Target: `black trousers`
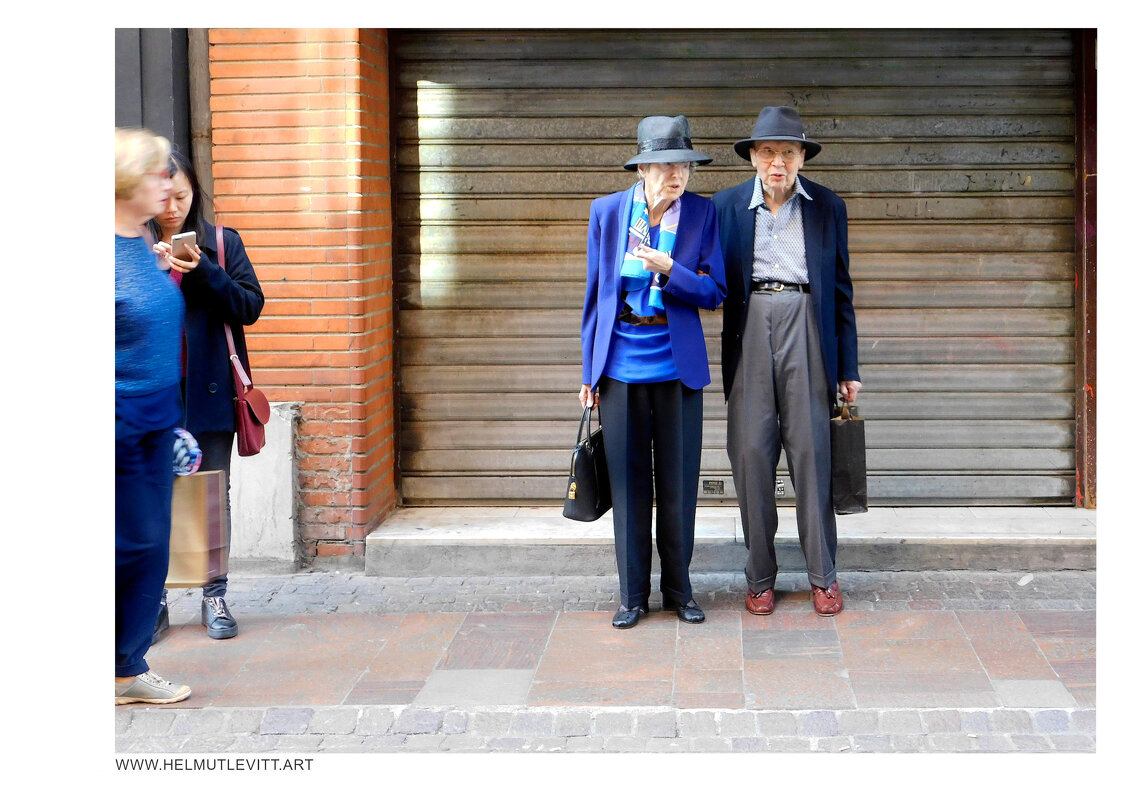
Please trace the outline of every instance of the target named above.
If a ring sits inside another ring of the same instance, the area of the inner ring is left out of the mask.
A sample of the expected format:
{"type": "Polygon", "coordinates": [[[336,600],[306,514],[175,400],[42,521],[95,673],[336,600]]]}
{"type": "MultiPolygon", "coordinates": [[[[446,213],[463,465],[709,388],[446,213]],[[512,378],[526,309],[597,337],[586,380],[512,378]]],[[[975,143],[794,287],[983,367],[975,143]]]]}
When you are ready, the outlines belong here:
{"type": "Polygon", "coordinates": [[[620,581],[621,604],[631,608],[647,602],[651,589],[652,505],[655,501],[655,538],[661,566],[660,588],[664,606],[684,605],[693,599],[688,570],[693,551],[702,430],[702,391],[689,389],[678,380],[643,384],[629,384],[605,377],[599,382],[600,408],[612,495],[615,548],[620,581]]]}

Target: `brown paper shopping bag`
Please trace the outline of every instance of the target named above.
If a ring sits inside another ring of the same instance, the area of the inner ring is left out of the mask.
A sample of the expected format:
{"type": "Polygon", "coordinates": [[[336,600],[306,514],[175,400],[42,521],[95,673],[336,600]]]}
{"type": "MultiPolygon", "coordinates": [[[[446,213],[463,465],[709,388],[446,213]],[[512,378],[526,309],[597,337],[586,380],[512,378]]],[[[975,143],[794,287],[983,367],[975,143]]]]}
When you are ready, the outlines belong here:
{"type": "Polygon", "coordinates": [[[225,471],[217,470],[176,477],[173,492],[169,567],[165,586],[171,588],[200,587],[228,572],[229,536],[227,521],[227,489],[225,471]]]}

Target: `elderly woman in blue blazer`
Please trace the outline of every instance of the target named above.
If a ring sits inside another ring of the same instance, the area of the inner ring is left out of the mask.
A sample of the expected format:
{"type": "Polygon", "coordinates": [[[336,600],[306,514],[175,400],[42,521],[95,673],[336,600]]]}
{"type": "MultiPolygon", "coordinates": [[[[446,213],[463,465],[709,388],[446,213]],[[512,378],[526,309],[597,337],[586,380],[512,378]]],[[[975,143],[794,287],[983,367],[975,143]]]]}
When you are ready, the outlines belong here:
{"type": "Polygon", "coordinates": [[[600,407],[611,487],[616,554],[622,602],[611,623],[616,628],[631,628],[649,611],[652,502],[656,505],[656,542],[660,559],[663,609],[675,611],[683,622],[701,623],[706,616],[694,600],[688,571],[692,554],[702,434],[702,390],[710,381],[707,352],[698,308],[717,309],[727,292],[713,202],[684,190],[696,166],[713,160],[692,148],[688,120],[683,117],[649,116],[638,125],[638,154],[623,165],[640,176],[627,190],[593,200],[588,235],[588,273],[582,323],[582,405],[600,407]]]}

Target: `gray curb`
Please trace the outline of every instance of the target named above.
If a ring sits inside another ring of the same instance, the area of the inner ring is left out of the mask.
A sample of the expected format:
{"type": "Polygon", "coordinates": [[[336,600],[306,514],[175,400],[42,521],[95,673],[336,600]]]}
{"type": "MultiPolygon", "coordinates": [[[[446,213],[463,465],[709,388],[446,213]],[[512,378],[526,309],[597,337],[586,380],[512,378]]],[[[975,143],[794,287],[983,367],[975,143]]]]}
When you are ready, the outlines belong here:
{"type": "Polygon", "coordinates": [[[511,706],[470,709],[397,706],[342,706],[323,709],[276,707],[257,709],[195,709],[177,710],[125,707],[116,710],[118,753],[179,752],[439,752],[642,752],[676,750],[700,752],[755,751],[879,752],[1088,752],[1096,751],[1096,711],[1089,709],[890,709],[781,711],[777,710],[685,710],[656,707],[572,707],[548,709],[511,706]]]}

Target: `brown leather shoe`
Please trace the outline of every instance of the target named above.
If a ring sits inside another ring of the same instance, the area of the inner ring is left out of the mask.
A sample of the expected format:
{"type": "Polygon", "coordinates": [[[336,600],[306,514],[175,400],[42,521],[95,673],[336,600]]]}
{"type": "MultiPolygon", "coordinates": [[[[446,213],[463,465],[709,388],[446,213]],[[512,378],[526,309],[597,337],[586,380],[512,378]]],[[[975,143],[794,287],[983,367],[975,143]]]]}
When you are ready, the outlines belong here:
{"type": "Polygon", "coordinates": [[[766,615],[771,614],[774,610],[775,605],[774,592],[771,587],[759,593],[754,593],[750,590],[746,595],[745,604],[748,611],[755,615],[766,615]]]}
{"type": "Polygon", "coordinates": [[[820,616],[835,616],[843,609],[843,600],[837,581],[831,584],[829,588],[825,589],[812,585],[812,596],[815,612],[820,616]]]}

